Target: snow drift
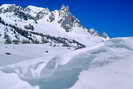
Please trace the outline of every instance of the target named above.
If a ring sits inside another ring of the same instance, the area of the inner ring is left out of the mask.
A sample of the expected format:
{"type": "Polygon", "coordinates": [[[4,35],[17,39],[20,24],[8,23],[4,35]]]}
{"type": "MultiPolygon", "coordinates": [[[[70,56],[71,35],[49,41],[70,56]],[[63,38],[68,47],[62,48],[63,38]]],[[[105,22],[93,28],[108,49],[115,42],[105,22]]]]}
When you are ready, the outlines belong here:
{"type": "Polygon", "coordinates": [[[14,73],[18,75],[22,82],[23,81],[24,81],[28,83],[32,86],[38,86],[39,89],[108,89],[131,89],[133,88],[132,84],[133,78],[132,76],[133,72],[132,70],[133,66],[132,67],[133,59],[132,61],[133,55],[132,57],[133,51],[133,37],[128,37],[130,38],[115,38],[107,41],[103,44],[100,44],[95,47],[91,48],[80,49],[80,51],[76,50],[75,52],[70,52],[70,54],[77,52],[76,55],[69,55],[69,60],[65,59],[65,53],[63,56],[59,54],[52,58],[48,59],[44,62],[45,56],[41,58],[39,58],[35,60],[26,61],[15,64],[10,65],[1,67],[1,71],[5,72],[6,73],[14,73]]]}

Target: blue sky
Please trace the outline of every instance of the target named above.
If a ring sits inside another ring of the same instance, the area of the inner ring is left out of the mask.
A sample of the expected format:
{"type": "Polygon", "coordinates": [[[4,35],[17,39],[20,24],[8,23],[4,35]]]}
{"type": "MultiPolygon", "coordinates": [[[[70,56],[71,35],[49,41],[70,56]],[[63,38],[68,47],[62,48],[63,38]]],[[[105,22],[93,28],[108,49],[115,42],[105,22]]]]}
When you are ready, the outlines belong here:
{"type": "Polygon", "coordinates": [[[94,28],[99,32],[106,32],[112,37],[129,36],[133,36],[133,0],[0,0],[0,4],[7,3],[14,3],[21,6],[25,7],[28,5],[32,5],[44,7],[47,7],[52,10],[60,8],[62,4],[69,5],[70,9],[73,14],[74,15],[79,19],[84,26],[90,28],[94,28]]]}

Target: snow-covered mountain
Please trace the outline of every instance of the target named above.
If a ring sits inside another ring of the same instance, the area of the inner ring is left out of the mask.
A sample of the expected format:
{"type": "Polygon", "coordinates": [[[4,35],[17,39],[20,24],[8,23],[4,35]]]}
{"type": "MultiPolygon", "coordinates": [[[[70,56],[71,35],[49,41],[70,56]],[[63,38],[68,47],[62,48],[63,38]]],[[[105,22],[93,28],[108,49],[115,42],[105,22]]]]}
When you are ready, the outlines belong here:
{"type": "Polygon", "coordinates": [[[48,44],[52,46],[62,46],[69,47],[77,49],[86,47],[87,46],[93,45],[96,43],[102,42],[109,38],[106,33],[101,35],[97,33],[94,29],[88,29],[84,27],[80,24],[80,21],[74,16],[72,14],[67,6],[62,6],[61,9],[57,10],[51,11],[47,8],[44,8],[32,6],[28,6],[25,8],[11,4],[4,4],[0,6],[0,43],[13,44],[24,43],[45,44],[47,43],[48,44]]]}
{"type": "Polygon", "coordinates": [[[34,6],[29,6],[25,8],[11,4],[4,4],[0,6],[0,89],[133,89],[133,70],[132,72],[133,66],[133,37],[115,38],[109,39],[108,35],[104,33],[102,34],[97,33],[95,29],[88,29],[81,25],[79,20],[74,16],[72,14],[67,6],[63,6],[58,10],[51,11],[47,8],[36,7],[34,6]]]}

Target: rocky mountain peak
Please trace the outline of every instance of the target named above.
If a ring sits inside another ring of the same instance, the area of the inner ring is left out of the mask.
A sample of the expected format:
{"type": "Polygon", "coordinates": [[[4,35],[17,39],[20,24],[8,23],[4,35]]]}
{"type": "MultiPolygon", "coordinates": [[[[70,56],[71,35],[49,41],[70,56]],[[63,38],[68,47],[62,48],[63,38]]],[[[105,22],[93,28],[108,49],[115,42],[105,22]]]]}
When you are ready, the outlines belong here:
{"type": "Polygon", "coordinates": [[[93,31],[86,28],[81,25],[79,20],[74,16],[72,14],[70,11],[68,6],[65,6],[63,5],[60,10],[57,10],[51,11],[47,8],[38,7],[34,6],[29,6],[25,8],[18,6],[10,4],[5,4],[0,6],[0,42],[3,43],[10,43],[10,44],[14,43],[16,44],[21,43],[25,43],[48,44],[52,46],[63,46],[76,49],[85,47],[95,43],[97,43],[105,41],[107,37],[107,34],[101,35],[98,34],[95,30],[93,31]]]}
{"type": "Polygon", "coordinates": [[[59,11],[60,15],[62,15],[66,16],[71,15],[71,13],[69,9],[69,6],[62,5],[60,10],[59,11]]]}

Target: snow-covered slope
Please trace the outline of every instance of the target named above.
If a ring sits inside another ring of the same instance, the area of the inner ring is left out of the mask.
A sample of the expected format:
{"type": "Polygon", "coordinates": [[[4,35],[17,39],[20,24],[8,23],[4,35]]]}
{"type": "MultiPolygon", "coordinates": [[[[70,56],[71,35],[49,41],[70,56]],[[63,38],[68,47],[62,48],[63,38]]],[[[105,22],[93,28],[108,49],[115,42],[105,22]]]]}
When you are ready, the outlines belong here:
{"type": "Polygon", "coordinates": [[[0,89],[39,89],[36,87],[34,87],[29,84],[28,83],[21,80],[15,73],[9,74],[4,73],[0,71],[0,89]]]}
{"type": "Polygon", "coordinates": [[[120,38],[116,39],[114,39],[104,44],[108,47],[106,48],[105,48],[100,51],[101,50],[97,51],[93,52],[94,54],[96,53],[96,57],[97,56],[93,61],[90,67],[86,70],[80,73],[79,78],[78,76],[78,81],[70,88],[68,89],[132,89],[133,87],[133,83],[132,85],[133,79],[133,38],[120,38]],[[108,51],[104,50],[107,49],[108,49],[108,51]],[[100,54],[98,54],[95,52],[97,52],[100,54]]]}
{"type": "Polygon", "coordinates": [[[133,79],[133,56],[129,56],[128,58],[128,55],[126,58],[122,58],[126,60],[120,60],[109,64],[105,66],[98,67],[89,69],[85,71],[81,72],[78,80],[74,86],[71,86],[73,87],[68,89],[132,89],[133,87],[133,83],[132,85],[133,79]]]}
{"type": "Polygon", "coordinates": [[[51,58],[57,55],[62,54],[68,53],[72,51],[71,49],[67,49],[66,47],[52,47],[48,45],[38,44],[22,44],[18,45],[8,44],[1,44],[0,47],[0,66],[6,65],[13,64],[23,61],[27,61],[33,59],[39,58],[45,56],[45,57],[44,61],[47,58],[51,58]]]}
{"type": "Polygon", "coordinates": [[[48,8],[44,8],[32,6],[29,6],[25,8],[11,4],[4,4],[0,6],[0,43],[13,44],[17,44],[22,43],[24,44],[29,43],[42,44],[46,44],[46,43],[52,46],[63,46],[76,49],[83,48],[87,46],[91,46],[97,43],[103,42],[104,41],[109,38],[107,35],[108,34],[102,34],[104,35],[99,34],[93,29],[88,29],[84,27],[81,25],[79,20],[74,16],[73,16],[68,7],[64,6],[59,10],[50,11],[48,8]]]}
{"type": "MultiPolygon", "coordinates": [[[[49,56],[42,56],[42,57],[29,60],[20,62],[16,62],[16,63],[4,66],[1,66],[0,71],[1,69],[2,73],[0,73],[0,76],[3,76],[0,80],[4,81],[5,79],[5,82],[0,82],[0,87],[4,87],[1,89],[6,89],[8,88],[3,88],[7,85],[4,86],[6,79],[2,78],[6,75],[9,75],[14,76],[10,74],[18,75],[19,76],[14,78],[17,80],[21,79],[21,83],[23,84],[18,86],[21,87],[25,85],[25,87],[29,87],[28,89],[32,88],[41,89],[132,89],[133,87],[132,83],[133,81],[133,76],[132,78],[133,73],[132,68],[133,70],[133,65],[132,67],[133,61],[133,37],[128,37],[130,38],[116,38],[108,40],[101,44],[101,43],[96,45],[96,46],[84,48],[67,53],[58,54],[50,58],[46,58],[49,56]]],[[[11,89],[10,86],[16,86],[9,82],[9,88],[11,89]]]]}

